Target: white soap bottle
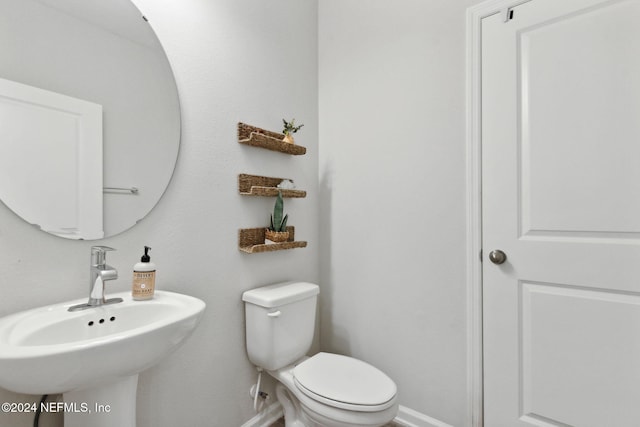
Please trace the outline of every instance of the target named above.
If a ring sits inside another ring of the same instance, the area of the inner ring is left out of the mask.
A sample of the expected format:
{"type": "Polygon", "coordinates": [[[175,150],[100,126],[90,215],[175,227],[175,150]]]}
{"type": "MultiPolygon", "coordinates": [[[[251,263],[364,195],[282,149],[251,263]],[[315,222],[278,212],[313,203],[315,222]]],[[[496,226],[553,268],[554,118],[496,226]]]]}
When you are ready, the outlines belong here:
{"type": "Polygon", "coordinates": [[[141,262],[134,264],[132,291],[132,298],[135,300],[148,300],[153,298],[155,289],[155,283],[156,265],[150,261],[150,257],[147,252],[152,248],[145,246],[145,250],[144,254],[141,258],[141,262]]]}

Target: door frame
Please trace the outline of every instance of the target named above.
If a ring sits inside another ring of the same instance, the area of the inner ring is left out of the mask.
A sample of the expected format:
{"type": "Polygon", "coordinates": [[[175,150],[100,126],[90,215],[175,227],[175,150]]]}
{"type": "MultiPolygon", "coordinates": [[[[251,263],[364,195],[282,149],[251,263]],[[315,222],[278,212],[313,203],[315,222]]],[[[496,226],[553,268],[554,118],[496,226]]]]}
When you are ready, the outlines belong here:
{"type": "Polygon", "coordinates": [[[467,224],[466,228],[467,302],[467,382],[468,398],[467,425],[473,427],[483,427],[483,362],[482,245],[482,195],[481,191],[482,179],[481,154],[482,150],[481,129],[481,28],[482,19],[500,13],[504,15],[506,21],[510,9],[533,0],[488,0],[477,5],[468,8],[466,14],[466,168],[467,224]]]}

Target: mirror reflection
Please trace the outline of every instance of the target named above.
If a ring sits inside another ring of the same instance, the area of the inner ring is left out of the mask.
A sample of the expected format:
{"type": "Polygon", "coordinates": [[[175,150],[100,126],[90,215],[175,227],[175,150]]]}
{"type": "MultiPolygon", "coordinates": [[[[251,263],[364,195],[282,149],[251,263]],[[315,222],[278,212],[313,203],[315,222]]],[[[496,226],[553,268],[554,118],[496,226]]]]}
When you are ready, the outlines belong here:
{"type": "Polygon", "coordinates": [[[131,227],[155,206],[170,181],[178,154],[180,134],[180,109],[175,82],[166,56],[148,22],[129,0],[0,0],[0,87],[0,200],[23,219],[55,235],[73,239],[95,239],[115,235],[131,227]]]}

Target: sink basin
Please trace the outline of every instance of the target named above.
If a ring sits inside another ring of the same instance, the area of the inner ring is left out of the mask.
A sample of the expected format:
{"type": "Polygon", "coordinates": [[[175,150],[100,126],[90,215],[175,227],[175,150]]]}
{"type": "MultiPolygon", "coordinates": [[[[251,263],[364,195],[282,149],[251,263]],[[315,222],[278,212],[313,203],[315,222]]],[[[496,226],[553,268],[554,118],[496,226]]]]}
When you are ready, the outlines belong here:
{"type": "Polygon", "coordinates": [[[0,319],[0,387],[19,393],[36,394],[64,393],[76,389],[93,387],[116,378],[134,375],[154,365],[177,347],[194,330],[205,307],[205,303],[197,298],[166,291],[156,291],[154,299],[145,301],[134,301],[128,292],[108,295],[123,298],[124,302],[73,312],[67,311],[70,306],[85,302],[87,298],[24,311],[0,319]]]}

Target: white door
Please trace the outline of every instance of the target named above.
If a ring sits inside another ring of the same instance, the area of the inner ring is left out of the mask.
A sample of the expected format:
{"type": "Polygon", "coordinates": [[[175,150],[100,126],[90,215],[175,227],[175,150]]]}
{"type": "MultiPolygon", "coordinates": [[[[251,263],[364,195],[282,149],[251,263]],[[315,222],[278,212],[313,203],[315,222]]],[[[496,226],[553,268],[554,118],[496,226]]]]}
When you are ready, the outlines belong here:
{"type": "Polygon", "coordinates": [[[503,13],[482,20],[482,135],[484,407],[486,427],[534,426],[640,427],[640,0],[532,0],[513,8],[513,18],[506,21],[503,13]],[[502,250],[508,259],[500,265],[489,260],[491,250],[502,250]]]}
{"type": "Polygon", "coordinates": [[[48,232],[72,239],[95,239],[103,237],[102,130],[102,107],[94,103],[0,78],[0,200],[22,218],[48,232]]]}

